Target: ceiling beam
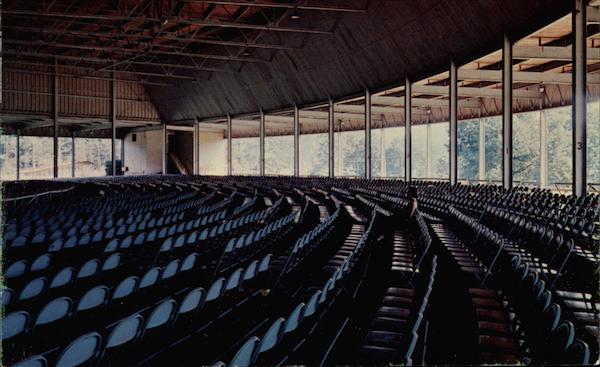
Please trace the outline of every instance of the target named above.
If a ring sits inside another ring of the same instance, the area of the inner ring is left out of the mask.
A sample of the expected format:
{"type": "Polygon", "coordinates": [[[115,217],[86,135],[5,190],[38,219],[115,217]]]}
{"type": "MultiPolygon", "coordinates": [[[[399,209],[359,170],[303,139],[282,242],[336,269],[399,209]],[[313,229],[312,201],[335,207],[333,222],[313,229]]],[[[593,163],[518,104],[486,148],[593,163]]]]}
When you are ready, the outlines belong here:
{"type": "Polygon", "coordinates": [[[181,24],[194,25],[206,27],[260,30],[273,32],[292,33],[318,34],[329,35],[334,32],[329,31],[289,27],[273,26],[269,25],[242,23],[219,21],[173,17],[162,19],[146,17],[138,17],[115,15],[91,14],[82,14],[58,12],[47,12],[23,10],[2,9],[2,14],[6,15],[23,16],[29,18],[34,17],[68,18],[99,20],[105,20],[114,22],[125,21],[132,21],[141,19],[146,22],[151,22],[163,24],[165,22],[170,22],[174,24],[181,24]]]}
{"type": "MultiPolygon", "coordinates": [[[[458,87],[458,97],[473,97],[496,98],[501,98],[502,94],[502,90],[498,88],[488,88],[466,87],[458,87]]],[[[449,88],[446,86],[422,85],[416,84],[412,86],[412,92],[420,94],[445,96],[449,95],[449,88]]],[[[513,94],[513,98],[526,99],[538,99],[542,98],[542,93],[537,90],[514,89],[513,94]]]]}
{"type": "MultiPolygon", "coordinates": [[[[537,83],[560,84],[571,84],[571,73],[536,72],[518,71],[513,71],[513,82],[520,83],[537,83]]],[[[501,82],[502,74],[502,70],[477,70],[459,69],[458,74],[458,79],[463,80],[482,81],[501,82]]],[[[588,73],[587,78],[587,84],[600,84],[600,74],[592,74],[588,73]]]]}
{"type": "Polygon", "coordinates": [[[252,7],[277,8],[290,9],[307,10],[316,11],[335,12],[358,13],[365,13],[367,9],[361,9],[337,6],[315,5],[288,4],[284,3],[278,3],[262,1],[255,1],[251,2],[247,1],[221,0],[183,0],[192,3],[207,3],[221,5],[232,5],[252,7]]]}
{"type": "MultiPolygon", "coordinates": [[[[521,46],[513,48],[513,59],[545,59],[549,60],[572,61],[572,50],[571,46],[564,47],[550,46],[521,46]]],[[[593,61],[600,61],[600,48],[587,48],[587,59],[593,61]]]]}
{"type": "MultiPolygon", "coordinates": [[[[412,106],[419,107],[449,107],[449,100],[439,99],[413,98],[411,100],[412,106]]],[[[393,106],[404,106],[405,101],[405,97],[377,96],[371,96],[373,104],[393,106]]],[[[477,109],[481,108],[481,103],[478,101],[474,101],[458,100],[458,106],[462,108],[473,108],[477,109]]]]}

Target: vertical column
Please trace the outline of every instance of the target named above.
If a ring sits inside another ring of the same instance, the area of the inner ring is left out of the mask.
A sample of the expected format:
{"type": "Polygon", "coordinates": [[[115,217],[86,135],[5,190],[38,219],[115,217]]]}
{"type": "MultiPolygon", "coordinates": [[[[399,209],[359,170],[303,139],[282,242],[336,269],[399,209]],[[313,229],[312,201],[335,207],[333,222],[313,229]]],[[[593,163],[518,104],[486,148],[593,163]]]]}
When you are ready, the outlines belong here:
{"type": "Polygon", "coordinates": [[[586,83],[587,63],[586,40],[587,36],[586,27],[586,0],[575,0],[575,8],[572,15],[572,31],[574,37],[572,51],[572,110],[573,140],[572,144],[573,154],[573,194],[579,196],[585,195],[587,190],[587,174],[586,170],[587,146],[587,126],[586,110],[587,96],[586,83]]]}
{"type": "Polygon", "coordinates": [[[405,81],[405,181],[412,181],[412,166],[411,168],[412,157],[411,159],[412,153],[411,149],[412,143],[411,133],[412,121],[412,91],[410,79],[406,78],[405,81]]]}
{"type": "Polygon", "coordinates": [[[194,123],[193,140],[193,173],[197,175],[198,173],[199,175],[199,122],[197,118],[196,118],[194,123]]]}
{"type": "Polygon", "coordinates": [[[478,165],[478,171],[479,181],[486,181],[486,143],[485,126],[484,121],[480,115],[478,120],[479,124],[479,147],[478,152],[479,156],[478,165]]]}
{"type": "Polygon", "coordinates": [[[333,101],[329,98],[329,104],[328,123],[329,131],[328,135],[329,139],[329,155],[328,159],[329,165],[329,177],[334,178],[334,105],[333,101]]]}
{"type": "Polygon", "coordinates": [[[503,44],[502,55],[502,100],[503,118],[502,122],[503,136],[502,142],[503,152],[503,187],[506,189],[511,189],[513,185],[513,161],[512,157],[513,153],[512,144],[513,129],[512,92],[512,44],[508,36],[509,35],[505,35],[503,44]]]}
{"type": "Polygon", "coordinates": [[[294,176],[299,178],[299,110],[296,104],[294,107],[293,125],[294,133],[294,176]]]}
{"type": "Polygon", "coordinates": [[[548,143],[547,134],[547,122],[544,115],[543,110],[543,99],[540,99],[539,124],[540,122],[540,179],[539,186],[542,188],[546,188],[548,185],[548,150],[547,141],[548,143]]]}
{"type": "Polygon", "coordinates": [[[458,106],[457,102],[458,92],[458,87],[457,66],[453,60],[450,65],[450,75],[449,98],[449,104],[450,102],[449,110],[450,120],[449,124],[450,144],[449,174],[450,184],[456,184],[458,180],[458,176],[457,161],[458,163],[457,148],[458,140],[457,134],[458,112],[458,106]]]}
{"type": "Polygon", "coordinates": [[[57,62],[55,58],[54,74],[53,81],[53,146],[53,177],[56,178],[58,177],[58,146],[59,124],[58,118],[59,102],[58,85],[57,66],[57,62]]]}
{"type": "Polygon", "coordinates": [[[372,170],[371,153],[372,155],[371,146],[372,146],[371,141],[371,94],[368,88],[365,92],[365,178],[371,179],[372,175],[372,170]]]}
{"type": "Polygon", "coordinates": [[[71,132],[71,135],[72,151],[71,168],[71,176],[74,178],[76,174],[76,161],[75,157],[76,153],[75,142],[75,134],[73,129],[71,132]]]}
{"type": "Polygon", "coordinates": [[[163,175],[167,174],[167,156],[168,152],[167,131],[167,126],[165,122],[163,122],[162,128],[163,132],[162,147],[162,173],[163,175]]]}
{"type": "Polygon", "coordinates": [[[433,173],[432,149],[432,143],[431,118],[430,113],[427,118],[426,135],[426,176],[428,179],[432,179],[433,173]]]}
{"type": "Polygon", "coordinates": [[[260,112],[259,133],[259,172],[260,176],[265,176],[265,115],[263,110],[261,108],[260,112]]]}
{"type": "Polygon", "coordinates": [[[230,177],[232,174],[232,121],[231,116],[228,112],[227,117],[227,173],[230,177]]]}
{"type": "Polygon", "coordinates": [[[16,179],[19,180],[20,178],[20,142],[21,130],[17,128],[16,133],[16,179]]]}
{"type": "Polygon", "coordinates": [[[117,173],[116,170],[116,131],[117,101],[116,92],[117,94],[115,77],[115,73],[113,70],[111,73],[111,115],[110,119],[111,127],[111,175],[115,177],[117,173]]]}

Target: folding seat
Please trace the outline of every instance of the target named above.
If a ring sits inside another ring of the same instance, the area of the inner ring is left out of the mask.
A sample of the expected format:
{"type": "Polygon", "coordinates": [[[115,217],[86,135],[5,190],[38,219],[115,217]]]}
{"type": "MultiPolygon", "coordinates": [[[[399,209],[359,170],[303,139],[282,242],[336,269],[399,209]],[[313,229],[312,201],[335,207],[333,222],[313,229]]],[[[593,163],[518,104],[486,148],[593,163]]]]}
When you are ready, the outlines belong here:
{"type": "Polygon", "coordinates": [[[137,276],[129,276],[121,281],[115,288],[112,297],[112,301],[120,299],[125,298],[132,294],[135,290],[139,280],[137,276]]]}
{"type": "Polygon", "coordinates": [[[47,250],[47,251],[51,253],[60,251],[61,250],[63,246],[63,242],[62,238],[60,238],[53,240],[53,241],[47,250]]]}
{"type": "Polygon", "coordinates": [[[91,235],[89,233],[85,233],[80,237],[78,241],[77,246],[82,246],[89,245],[91,239],[91,235]]]}
{"type": "Polygon", "coordinates": [[[35,320],[32,329],[33,337],[36,340],[32,342],[35,349],[41,351],[45,351],[58,343],[57,338],[65,332],[64,323],[58,323],[58,321],[63,320],[69,317],[73,303],[71,299],[67,297],[59,297],[47,303],[41,310],[35,320]]]}
{"type": "Polygon", "coordinates": [[[126,234],[127,228],[125,225],[120,225],[122,226],[118,226],[116,232],[116,236],[118,236],[120,237],[126,234]]]}
{"type": "Polygon", "coordinates": [[[160,276],[162,269],[159,267],[154,267],[150,269],[142,276],[142,277],[140,281],[139,287],[140,291],[142,289],[146,289],[156,284],[160,276]]]}
{"type": "Polygon", "coordinates": [[[128,235],[121,240],[119,248],[121,249],[125,249],[131,247],[133,240],[131,235],[128,235]]]}
{"type": "Polygon", "coordinates": [[[286,324],[286,320],[280,317],[272,323],[272,324],[261,339],[258,347],[257,354],[257,358],[260,354],[265,353],[273,349],[279,342],[283,336],[285,331],[286,324]]]}
{"type": "Polygon", "coordinates": [[[42,228],[42,231],[37,233],[35,233],[30,242],[32,244],[39,244],[45,241],[46,240],[46,236],[45,231],[44,233],[42,228]]]}
{"type": "Polygon", "coordinates": [[[154,228],[156,224],[156,218],[150,218],[147,224],[146,228],[154,228]]]}
{"type": "Polygon", "coordinates": [[[590,349],[586,343],[578,339],[577,338],[565,352],[560,362],[561,364],[570,365],[577,365],[584,366],[590,364],[590,349]]]}
{"type": "Polygon", "coordinates": [[[230,275],[226,283],[225,290],[226,292],[235,289],[239,287],[243,270],[245,269],[241,268],[238,268],[230,275]]]}
{"type": "Polygon", "coordinates": [[[169,226],[168,232],[168,236],[173,236],[177,231],[177,226],[178,225],[174,224],[170,227],[169,226]]]}
{"type": "Polygon", "coordinates": [[[64,242],[64,243],[62,247],[63,249],[76,247],[75,246],[78,244],[78,237],[74,235],[70,237],[64,242]]]}
{"type": "Polygon", "coordinates": [[[175,322],[174,331],[179,334],[187,334],[189,328],[193,326],[193,321],[197,313],[201,308],[204,301],[205,290],[201,287],[197,287],[188,292],[182,300],[177,311],[177,314],[175,322]]]}
{"type": "MultiPolygon", "coordinates": [[[[16,311],[3,316],[1,324],[2,330],[2,340],[4,341],[15,337],[20,336],[26,331],[30,320],[30,316],[27,312],[23,311],[16,311]]],[[[8,345],[3,341],[4,352],[7,356],[9,354],[8,345]]]]}
{"type": "Polygon", "coordinates": [[[305,318],[309,317],[315,314],[316,311],[318,306],[322,291],[320,290],[316,290],[310,298],[306,304],[304,315],[305,318]]]}
{"type": "Polygon", "coordinates": [[[165,267],[161,277],[161,281],[165,281],[171,279],[177,274],[181,261],[177,259],[173,260],[166,266],[165,267]]]}
{"type": "Polygon", "coordinates": [[[269,269],[273,254],[267,254],[261,261],[258,270],[259,273],[262,273],[268,270],[269,269]]]}
{"type": "Polygon", "coordinates": [[[218,228],[217,230],[217,234],[219,234],[219,235],[224,233],[225,225],[223,222],[218,228]]]}
{"type": "Polygon", "coordinates": [[[197,231],[193,231],[187,236],[186,245],[193,245],[196,243],[198,235],[197,231]]]}
{"type": "Polygon", "coordinates": [[[114,227],[110,227],[106,232],[104,238],[105,239],[113,239],[115,235],[115,231],[114,227]]]}
{"type": "Polygon", "coordinates": [[[28,282],[23,288],[20,293],[18,300],[21,301],[31,299],[41,294],[44,290],[46,286],[47,279],[43,277],[38,277],[28,282]]]}
{"type": "Polygon", "coordinates": [[[249,264],[245,270],[243,275],[242,280],[245,283],[249,282],[254,279],[257,274],[258,262],[258,260],[254,260],[249,264]]]}
{"type": "Polygon", "coordinates": [[[218,299],[223,295],[225,288],[225,278],[220,278],[216,279],[209,288],[206,294],[205,304],[206,303],[207,304],[214,301],[218,299]]]}
{"type": "Polygon", "coordinates": [[[4,277],[7,279],[17,278],[21,276],[25,273],[26,270],[28,265],[27,261],[23,260],[21,260],[13,263],[9,266],[7,268],[4,273],[4,277]]]}
{"type": "Polygon", "coordinates": [[[214,238],[215,236],[216,238],[217,232],[218,227],[217,226],[213,226],[210,231],[209,234],[209,238],[214,238]]]}
{"type": "Polygon", "coordinates": [[[102,341],[102,337],[96,332],[92,332],[83,335],[76,339],[63,350],[57,359],[55,366],[58,367],[73,367],[85,364],[89,364],[98,357],[99,352],[102,341]]]}
{"type": "Polygon", "coordinates": [[[156,229],[153,229],[146,237],[146,242],[150,243],[155,241],[158,233],[156,229]]]}
{"type": "Polygon", "coordinates": [[[117,323],[108,336],[104,348],[100,357],[100,362],[105,365],[123,365],[128,362],[135,362],[127,360],[132,354],[132,350],[135,346],[134,341],[139,338],[142,332],[144,323],[144,319],[141,314],[136,314],[123,319],[117,323]]]}
{"type": "Polygon", "coordinates": [[[136,246],[143,245],[146,239],[146,233],[144,232],[138,233],[135,237],[133,241],[133,245],[136,246]]]}
{"type": "Polygon", "coordinates": [[[135,359],[139,361],[144,357],[161,350],[161,349],[165,348],[164,340],[170,340],[169,329],[177,311],[177,304],[175,300],[171,299],[167,299],[158,305],[150,314],[147,319],[141,336],[136,349],[137,355],[135,359]]]}
{"type": "Polygon", "coordinates": [[[201,241],[206,240],[208,236],[209,231],[208,228],[206,228],[200,233],[199,240],[201,241]]]}
{"type": "Polygon", "coordinates": [[[244,246],[248,246],[254,242],[254,239],[255,233],[253,230],[246,238],[244,244],[244,246]]]}
{"type": "Polygon", "coordinates": [[[563,321],[550,336],[547,344],[546,355],[543,357],[545,361],[553,363],[560,363],[566,351],[573,343],[575,336],[575,329],[573,325],[570,321],[563,321]]]}
{"type": "Polygon", "coordinates": [[[115,269],[120,265],[121,259],[121,254],[119,253],[114,253],[108,257],[103,263],[101,269],[102,272],[111,270],[115,269]]]}
{"type": "Polygon", "coordinates": [[[174,248],[179,248],[184,246],[186,239],[186,235],[184,234],[182,234],[178,236],[174,243],[174,248]]]}
{"type": "Polygon", "coordinates": [[[97,273],[100,267],[100,260],[96,259],[92,259],[87,261],[87,262],[83,264],[77,274],[77,279],[91,277],[97,273]]]}
{"type": "Polygon", "coordinates": [[[191,270],[194,268],[199,257],[198,253],[193,253],[189,254],[183,261],[179,272],[183,272],[191,270]]]}
{"type": "Polygon", "coordinates": [[[48,365],[47,359],[40,355],[36,355],[25,359],[15,364],[14,367],[47,367],[48,365]]]}
{"type": "Polygon", "coordinates": [[[260,340],[257,336],[252,337],[243,344],[235,355],[230,361],[229,366],[236,367],[248,367],[252,365],[256,357],[260,340]]]}

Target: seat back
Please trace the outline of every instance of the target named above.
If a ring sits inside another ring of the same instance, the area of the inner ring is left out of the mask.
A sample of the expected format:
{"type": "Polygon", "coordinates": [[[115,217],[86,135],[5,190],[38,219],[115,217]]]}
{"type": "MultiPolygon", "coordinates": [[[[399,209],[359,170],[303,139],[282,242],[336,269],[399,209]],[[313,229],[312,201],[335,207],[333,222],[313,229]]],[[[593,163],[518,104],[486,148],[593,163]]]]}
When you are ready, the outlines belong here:
{"type": "Polygon", "coordinates": [[[140,335],[142,331],[143,321],[144,321],[142,316],[138,314],[120,320],[108,336],[106,345],[104,349],[108,349],[118,347],[133,341],[140,335]]]}
{"type": "Polygon", "coordinates": [[[176,306],[176,302],[172,299],[168,299],[157,306],[152,312],[148,318],[145,327],[145,331],[165,325],[171,320],[175,313],[176,306]]]}
{"type": "Polygon", "coordinates": [[[48,364],[47,359],[40,355],[36,355],[28,358],[19,362],[12,367],[46,367],[48,364]]]}
{"type": "Polygon", "coordinates": [[[67,317],[71,308],[72,302],[68,297],[61,297],[51,301],[45,305],[39,313],[34,323],[34,327],[51,323],[56,321],[67,317]]]}
{"type": "Polygon", "coordinates": [[[210,302],[220,297],[224,291],[225,279],[221,277],[215,280],[207,292],[207,296],[206,297],[205,302],[210,302]]]}
{"type": "Polygon", "coordinates": [[[110,270],[117,268],[119,266],[121,259],[121,254],[119,253],[114,253],[107,258],[102,265],[101,271],[105,271],[110,270]]]}
{"type": "Polygon", "coordinates": [[[100,267],[100,261],[97,259],[94,259],[87,261],[80,269],[77,275],[77,278],[86,278],[95,275],[100,267]]]}
{"type": "Polygon", "coordinates": [[[180,265],[181,261],[177,259],[176,260],[172,260],[165,268],[162,275],[161,279],[164,280],[174,277],[176,275],[180,265]]]}
{"type": "Polygon", "coordinates": [[[192,290],[185,296],[180,305],[178,312],[178,314],[182,314],[194,311],[198,309],[203,301],[203,297],[205,292],[201,286],[192,290]]]}
{"type": "Polygon", "coordinates": [[[108,301],[109,297],[109,291],[108,287],[104,286],[97,286],[87,291],[78,303],[76,312],[88,310],[99,307],[103,305],[108,301]]]}
{"type": "Polygon", "coordinates": [[[50,254],[43,254],[36,258],[32,263],[30,269],[30,271],[39,271],[44,270],[48,268],[50,264],[51,258],[50,254]]]}
{"type": "Polygon", "coordinates": [[[297,329],[298,325],[302,322],[303,316],[304,318],[305,305],[304,303],[300,303],[292,312],[288,318],[287,317],[284,333],[288,333],[292,332],[297,329]]]}
{"type": "Polygon", "coordinates": [[[232,359],[229,364],[229,366],[242,367],[247,367],[251,365],[254,361],[260,340],[258,337],[254,336],[244,343],[232,359]]]}
{"type": "Polygon", "coordinates": [[[160,267],[156,267],[149,269],[143,276],[140,282],[139,288],[142,289],[149,287],[155,284],[158,280],[160,275],[161,269],[160,267]]]}
{"type": "Polygon", "coordinates": [[[133,293],[138,283],[139,278],[135,276],[131,276],[124,279],[118,284],[113,293],[112,299],[119,299],[127,297],[133,293]]]}
{"type": "Polygon", "coordinates": [[[91,332],[81,336],[75,340],[61,352],[56,362],[56,367],[72,367],[79,366],[97,357],[102,340],[101,335],[95,332],[91,332]]]}
{"type": "Polygon", "coordinates": [[[2,333],[2,340],[6,340],[18,335],[19,335],[25,331],[28,325],[30,318],[29,314],[24,311],[16,311],[7,315],[3,318],[1,323],[2,333]]]}
{"type": "Polygon", "coordinates": [[[279,342],[284,333],[286,322],[284,318],[277,318],[265,333],[259,344],[258,352],[259,354],[270,350],[279,342]]]}
{"type": "Polygon", "coordinates": [[[42,293],[45,288],[47,282],[46,278],[42,277],[38,277],[30,281],[22,290],[19,296],[19,300],[25,300],[33,298],[37,296],[42,293]]]}
{"type": "Polygon", "coordinates": [[[226,285],[225,290],[228,291],[236,288],[239,286],[241,277],[243,270],[242,268],[239,268],[233,272],[228,279],[226,285]]]}

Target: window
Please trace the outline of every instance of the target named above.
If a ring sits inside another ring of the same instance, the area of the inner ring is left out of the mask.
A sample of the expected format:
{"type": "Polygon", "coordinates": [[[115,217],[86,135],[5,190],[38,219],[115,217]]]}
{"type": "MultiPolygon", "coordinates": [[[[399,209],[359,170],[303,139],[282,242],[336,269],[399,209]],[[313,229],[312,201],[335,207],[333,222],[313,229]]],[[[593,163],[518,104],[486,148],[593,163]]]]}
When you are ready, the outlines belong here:
{"type": "Polygon", "coordinates": [[[280,116],[267,116],[265,124],[266,135],[265,140],[265,175],[293,175],[294,171],[294,142],[293,131],[293,123],[286,120],[269,120],[278,118],[280,116]]]}
{"type": "Polygon", "coordinates": [[[53,161],[53,137],[20,136],[20,179],[24,180],[29,179],[48,179],[53,177],[54,164],[53,161]]]}
{"type": "Polygon", "coordinates": [[[200,142],[199,147],[199,173],[203,175],[227,175],[227,140],[222,133],[205,131],[200,130],[199,135],[200,142]]]}
{"type": "Polygon", "coordinates": [[[372,130],[372,141],[373,151],[372,155],[373,165],[373,177],[404,177],[404,166],[405,136],[404,127],[387,127],[389,128],[377,129],[372,130]]]}
{"type": "Polygon", "coordinates": [[[572,111],[572,106],[567,106],[563,107],[547,109],[542,112],[546,123],[547,129],[548,185],[551,190],[557,188],[570,190],[572,183],[572,111]]]}
{"type": "Polygon", "coordinates": [[[458,157],[458,180],[479,180],[479,133],[479,120],[477,119],[458,121],[458,137],[457,151],[458,157]]]}
{"type": "Polygon", "coordinates": [[[513,179],[515,185],[533,185],[531,184],[539,185],[540,179],[540,112],[535,110],[534,112],[518,113],[513,115],[513,179]]]}
{"type": "Polygon", "coordinates": [[[340,176],[364,177],[365,171],[365,163],[364,156],[365,152],[364,148],[365,138],[365,130],[360,130],[358,131],[348,131],[336,132],[335,137],[336,137],[335,154],[336,169],[335,173],[336,177],[340,176]]]}
{"type": "Polygon", "coordinates": [[[259,137],[245,137],[243,138],[238,138],[232,139],[232,175],[259,175],[259,137]]]}
{"type": "Polygon", "coordinates": [[[16,142],[17,140],[15,135],[6,135],[0,134],[0,181],[12,180],[16,180],[16,163],[17,159],[16,156],[16,142]]]}
{"type": "Polygon", "coordinates": [[[423,179],[427,178],[427,164],[428,160],[427,153],[427,124],[420,124],[418,125],[413,125],[412,128],[412,176],[413,179],[423,179]]]}
{"type": "Polygon", "coordinates": [[[432,123],[427,126],[430,130],[430,137],[431,141],[427,141],[431,148],[431,154],[428,156],[429,164],[426,177],[438,180],[449,180],[449,122],[443,123],[432,123]]]}
{"type": "MultiPolygon", "coordinates": [[[[76,177],[91,177],[106,176],[110,166],[111,156],[111,139],[103,138],[75,138],[75,173],[76,177]]],[[[121,159],[121,150],[122,146],[120,138],[115,141],[115,155],[117,160],[121,159]]]]}
{"type": "Polygon", "coordinates": [[[483,118],[483,123],[485,131],[485,179],[491,183],[502,183],[502,163],[503,159],[502,154],[502,116],[492,116],[483,118]]]}
{"type": "Polygon", "coordinates": [[[329,171],[328,162],[328,134],[324,133],[318,133],[314,134],[300,134],[300,176],[328,176],[329,171]]]}
{"type": "Polygon", "coordinates": [[[73,152],[72,147],[72,138],[59,137],[58,142],[58,177],[63,178],[68,177],[72,177],[72,156],[73,152]]]}
{"type": "Polygon", "coordinates": [[[600,99],[595,99],[597,100],[587,103],[587,171],[588,191],[592,192],[596,192],[600,191],[600,123],[597,122],[600,121],[600,99]]]}

